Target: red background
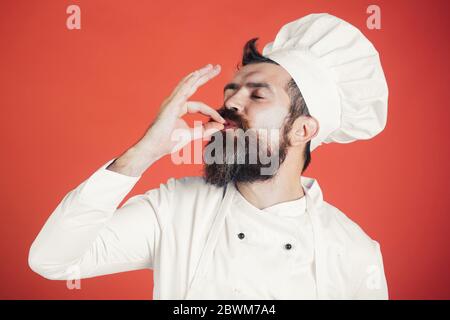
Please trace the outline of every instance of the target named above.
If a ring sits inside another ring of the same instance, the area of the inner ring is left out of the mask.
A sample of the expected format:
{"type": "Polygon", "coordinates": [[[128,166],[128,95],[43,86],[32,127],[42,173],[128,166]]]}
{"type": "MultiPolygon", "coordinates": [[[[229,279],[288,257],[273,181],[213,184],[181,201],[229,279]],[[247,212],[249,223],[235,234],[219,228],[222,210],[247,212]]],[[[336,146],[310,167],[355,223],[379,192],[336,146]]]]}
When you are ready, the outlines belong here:
{"type": "MultiPolygon", "coordinates": [[[[305,175],[317,178],[324,193],[325,200],[338,207],[381,244],[391,299],[450,299],[448,232],[449,216],[449,94],[448,23],[449,1],[381,1],[345,0],[241,1],[177,1],[43,0],[37,1],[11,0],[3,2],[0,10],[1,42],[0,77],[1,133],[1,230],[0,299],[102,299],[118,298],[152,299],[152,271],[138,271],[81,280],[82,290],[67,290],[65,281],[49,281],[32,272],[27,265],[28,250],[39,230],[65,194],[83,181],[101,165],[120,154],[140,137],[154,118],[160,104],[184,75],[208,63],[221,63],[223,71],[219,76],[197,92],[193,98],[219,108],[222,101],[222,87],[233,75],[245,41],[256,36],[260,37],[259,48],[271,41],[283,24],[313,12],[326,12],[339,16],[360,28],[379,50],[390,90],[388,122],[386,129],[376,138],[347,145],[327,145],[314,150],[312,163],[305,175]],[[366,9],[372,3],[381,7],[382,30],[368,30],[366,26],[366,9]],[[77,3],[81,8],[81,30],[67,30],[66,25],[66,7],[77,3]]],[[[147,172],[129,196],[157,186],[168,178],[201,174],[201,165],[175,166],[166,156],[147,172]]]]}

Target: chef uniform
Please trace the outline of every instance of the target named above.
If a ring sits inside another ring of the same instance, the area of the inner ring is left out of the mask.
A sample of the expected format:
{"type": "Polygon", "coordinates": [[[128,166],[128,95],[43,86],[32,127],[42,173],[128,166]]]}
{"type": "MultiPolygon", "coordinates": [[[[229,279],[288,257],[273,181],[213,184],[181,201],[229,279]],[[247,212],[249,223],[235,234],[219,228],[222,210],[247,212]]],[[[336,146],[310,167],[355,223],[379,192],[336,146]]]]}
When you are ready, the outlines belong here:
{"type": "MultiPolygon", "coordinates": [[[[146,268],[153,270],[154,284],[153,299],[388,299],[388,294],[380,246],[341,211],[325,201],[318,180],[303,176],[299,178],[305,194],[302,198],[277,204],[261,210],[253,206],[242,196],[232,182],[223,188],[205,183],[202,177],[171,178],[159,187],[132,197],[119,208],[121,202],[140,178],[123,175],[105,168],[115,159],[111,159],[98,169],[86,180],[66,195],[48,219],[30,248],[29,263],[32,270],[48,279],[61,280],[90,277],[146,268]]],[[[328,14],[313,14],[287,24],[281,28],[274,41],[265,46],[263,54],[278,63],[288,71],[299,87],[312,116],[320,122],[319,134],[312,140],[311,149],[330,142],[346,143],[362,139],[368,139],[379,133],[385,126],[387,109],[387,87],[377,51],[358,29],[344,21],[328,14]]]]}
{"type": "Polygon", "coordinates": [[[256,298],[261,299],[316,299],[316,291],[314,275],[314,248],[312,227],[306,211],[306,202],[305,197],[291,201],[283,202],[261,210],[249,203],[240,193],[235,191],[235,195],[222,229],[206,275],[206,281],[211,284],[203,288],[202,299],[252,299],[256,298]],[[218,279],[224,280],[219,284],[218,279]]]}

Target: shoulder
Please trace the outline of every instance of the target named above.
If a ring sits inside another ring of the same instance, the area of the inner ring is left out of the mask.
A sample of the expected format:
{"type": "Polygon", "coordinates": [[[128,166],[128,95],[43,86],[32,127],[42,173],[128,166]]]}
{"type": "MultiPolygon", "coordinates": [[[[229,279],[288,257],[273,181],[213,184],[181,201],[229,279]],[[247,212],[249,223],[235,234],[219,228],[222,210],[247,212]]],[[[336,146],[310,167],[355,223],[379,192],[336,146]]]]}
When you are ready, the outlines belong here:
{"type": "Polygon", "coordinates": [[[333,237],[337,242],[342,243],[354,253],[361,258],[370,259],[377,255],[379,250],[379,243],[366,233],[366,232],[363,228],[350,218],[342,211],[336,207],[325,201],[324,200],[320,211],[325,217],[325,221],[327,222],[329,230],[333,237]]]}
{"type": "Polygon", "coordinates": [[[163,188],[171,192],[181,192],[184,194],[189,193],[187,194],[198,193],[220,193],[224,189],[207,183],[203,177],[199,176],[186,176],[188,177],[176,178],[170,178],[164,183],[160,183],[160,188],[163,188]]]}
{"type": "Polygon", "coordinates": [[[348,274],[352,284],[351,289],[351,297],[355,299],[388,299],[387,281],[384,272],[384,265],[380,245],[377,241],[372,238],[355,222],[339,209],[327,202],[323,202],[321,213],[328,225],[327,239],[331,245],[338,245],[341,247],[345,263],[348,268],[348,274]]]}
{"type": "Polygon", "coordinates": [[[211,200],[215,197],[221,197],[223,193],[223,188],[206,183],[203,177],[199,176],[186,176],[188,177],[176,178],[170,178],[165,182],[160,183],[159,187],[148,190],[145,194],[152,198],[158,198],[158,200],[170,202],[173,200],[179,201],[188,200],[197,200],[200,198],[206,197],[211,200]]]}
{"type": "Polygon", "coordinates": [[[368,235],[357,223],[352,220],[343,212],[331,204],[324,202],[321,210],[322,220],[327,222],[327,225],[322,225],[326,230],[326,238],[328,245],[339,249],[341,255],[353,282],[352,291],[357,297],[380,298],[385,299],[387,296],[387,285],[384,271],[383,260],[379,243],[368,235]]]}
{"type": "MultiPolygon", "coordinates": [[[[189,236],[194,229],[201,230],[211,224],[217,210],[221,203],[224,189],[207,183],[202,177],[193,176],[178,178],[170,178],[165,182],[160,184],[159,188],[152,189],[146,192],[146,197],[151,206],[156,214],[161,217],[164,225],[171,225],[172,230],[177,230],[178,237],[189,236]]],[[[200,234],[207,234],[206,230],[200,234]]]]}

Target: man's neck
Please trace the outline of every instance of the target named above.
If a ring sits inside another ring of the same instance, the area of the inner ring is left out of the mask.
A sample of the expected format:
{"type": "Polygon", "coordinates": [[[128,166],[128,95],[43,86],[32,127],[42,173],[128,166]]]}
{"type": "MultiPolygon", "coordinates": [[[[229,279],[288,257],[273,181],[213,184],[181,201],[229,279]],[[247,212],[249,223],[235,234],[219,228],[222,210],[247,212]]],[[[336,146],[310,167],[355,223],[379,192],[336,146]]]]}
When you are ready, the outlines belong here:
{"type": "Polygon", "coordinates": [[[259,209],[267,208],[276,204],[301,198],[305,195],[300,179],[297,168],[293,168],[287,163],[283,163],[274,177],[266,181],[259,181],[250,183],[240,182],[236,183],[236,187],[246,200],[259,209]]]}

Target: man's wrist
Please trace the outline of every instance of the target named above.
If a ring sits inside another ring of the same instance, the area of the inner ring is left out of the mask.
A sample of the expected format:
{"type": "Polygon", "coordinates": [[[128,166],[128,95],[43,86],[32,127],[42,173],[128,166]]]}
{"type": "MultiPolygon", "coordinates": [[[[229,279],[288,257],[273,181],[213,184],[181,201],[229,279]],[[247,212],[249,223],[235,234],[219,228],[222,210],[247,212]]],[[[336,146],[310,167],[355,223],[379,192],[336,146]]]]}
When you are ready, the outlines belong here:
{"type": "Polygon", "coordinates": [[[106,169],[122,174],[130,176],[137,177],[141,176],[159,157],[148,152],[136,145],[127,150],[127,151],[113,161],[106,169]]]}

